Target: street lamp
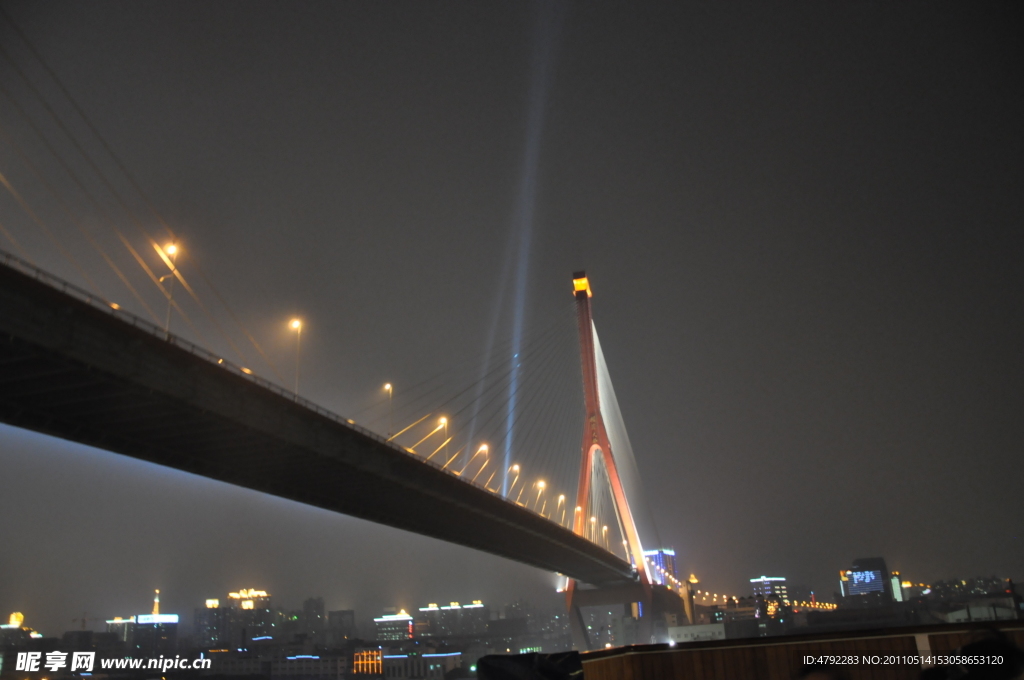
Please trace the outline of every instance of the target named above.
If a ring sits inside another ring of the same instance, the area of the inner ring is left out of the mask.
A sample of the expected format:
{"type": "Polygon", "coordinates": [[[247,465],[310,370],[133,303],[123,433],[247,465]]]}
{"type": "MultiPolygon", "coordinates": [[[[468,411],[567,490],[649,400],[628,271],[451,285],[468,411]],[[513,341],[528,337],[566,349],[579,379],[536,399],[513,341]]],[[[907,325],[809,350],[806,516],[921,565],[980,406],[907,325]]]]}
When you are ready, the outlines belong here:
{"type": "Polygon", "coordinates": [[[296,357],[295,380],[294,393],[297,399],[299,391],[300,363],[301,337],[302,323],[300,319],[296,318],[291,320],[289,325],[292,330],[296,331],[296,357]]]}
{"type": "Polygon", "coordinates": [[[169,328],[171,317],[171,313],[173,302],[173,287],[175,278],[176,264],[176,256],[178,252],[178,247],[173,242],[164,246],[163,250],[169,261],[171,273],[161,276],[157,281],[162,282],[170,278],[167,288],[168,305],[165,323],[165,336],[169,337],[169,328]]]}
{"type": "MultiPolygon", "coordinates": [[[[448,419],[445,417],[441,417],[439,420],[439,424],[443,426],[444,430],[444,437],[443,442],[445,459],[447,460],[449,451],[448,446],[448,419]]],[[[486,444],[483,448],[486,450],[486,444]]]]}
{"type": "Polygon", "coordinates": [[[543,494],[546,484],[544,480],[539,480],[536,485],[538,489],[537,497],[535,501],[534,510],[536,511],[537,507],[539,504],[541,495],[543,494]]]}
{"type": "Polygon", "coordinates": [[[514,479],[511,485],[507,488],[506,495],[506,499],[510,495],[519,479],[520,468],[519,464],[513,464],[506,472],[505,476],[507,481],[508,472],[510,471],[515,473],[514,479]]]}
{"type": "Polygon", "coordinates": [[[392,435],[393,427],[393,404],[392,400],[393,392],[393,387],[391,383],[386,383],[383,388],[388,392],[389,410],[389,420],[388,435],[389,439],[392,435]]]}
{"type": "Polygon", "coordinates": [[[565,494],[560,494],[558,498],[558,505],[556,508],[561,506],[562,513],[561,511],[560,525],[564,525],[565,519],[566,508],[565,507],[565,494]]]}

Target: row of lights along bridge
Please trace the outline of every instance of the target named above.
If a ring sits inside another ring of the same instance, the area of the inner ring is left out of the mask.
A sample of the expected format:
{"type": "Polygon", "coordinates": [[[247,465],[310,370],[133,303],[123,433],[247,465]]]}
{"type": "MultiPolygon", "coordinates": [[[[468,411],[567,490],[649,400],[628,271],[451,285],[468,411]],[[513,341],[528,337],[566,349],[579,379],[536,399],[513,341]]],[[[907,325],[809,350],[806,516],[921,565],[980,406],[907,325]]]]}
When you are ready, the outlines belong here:
{"type": "MultiPolygon", "coordinates": [[[[513,464],[505,472],[505,482],[511,475],[512,479],[505,497],[511,501],[514,492],[516,504],[534,511],[566,528],[572,528],[575,524],[576,515],[584,510],[577,505],[572,516],[568,515],[565,494],[559,494],[555,506],[549,514],[547,507],[548,499],[544,496],[548,486],[544,479],[537,480],[532,486],[537,492],[535,496],[531,493],[523,497],[527,487],[525,478],[520,486],[521,470],[520,464],[513,464]]],[[[410,453],[417,455],[416,447],[421,445],[439,432],[443,432],[443,442],[425,459],[429,460],[442,451],[446,461],[442,468],[447,470],[463,450],[449,457],[449,445],[453,437],[449,437],[449,420],[445,417],[440,417],[436,428],[410,447],[403,447],[410,453]]],[[[180,249],[179,245],[171,243],[163,247],[162,258],[171,271],[158,279],[162,282],[167,280],[168,305],[164,331],[169,335],[173,302],[173,283],[177,273],[176,262],[180,249]]],[[[479,457],[480,461],[470,481],[475,483],[490,463],[488,445],[483,443],[460,470],[451,470],[458,476],[464,476],[471,470],[479,457]]],[[[287,324],[296,336],[295,355],[294,392],[297,397],[299,393],[301,365],[301,338],[303,322],[300,318],[293,318],[287,324]]],[[[586,538],[610,550],[607,525],[598,526],[597,516],[592,516],[584,525],[586,538]]],[[[392,441],[423,421],[422,419],[396,433],[394,429],[394,387],[390,382],[382,386],[388,397],[388,441],[392,441]]],[[[500,487],[490,488],[498,470],[492,470],[483,487],[493,493],[499,493],[500,487]]]]}

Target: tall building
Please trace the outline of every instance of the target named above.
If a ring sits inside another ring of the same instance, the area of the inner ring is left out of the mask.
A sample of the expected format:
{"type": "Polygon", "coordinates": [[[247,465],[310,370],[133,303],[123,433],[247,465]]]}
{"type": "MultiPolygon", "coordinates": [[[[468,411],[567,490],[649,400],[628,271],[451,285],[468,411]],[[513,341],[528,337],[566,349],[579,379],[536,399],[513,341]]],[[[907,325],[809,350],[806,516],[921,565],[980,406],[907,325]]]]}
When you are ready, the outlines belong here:
{"type": "Polygon", "coordinates": [[[232,620],[231,615],[232,609],[228,607],[221,607],[219,599],[206,599],[205,607],[194,609],[194,636],[195,644],[201,649],[232,649],[230,635],[232,620]]]}
{"type": "Polygon", "coordinates": [[[841,594],[846,600],[848,604],[861,605],[876,605],[891,602],[894,598],[889,573],[883,558],[859,558],[853,562],[852,569],[840,570],[840,580],[841,594]]]}
{"type": "Polygon", "coordinates": [[[376,630],[376,639],[379,641],[396,641],[407,640],[413,637],[414,626],[412,617],[404,609],[396,614],[386,614],[380,617],[374,619],[376,630]]]}
{"type": "Polygon", "coordinates": [[[316,645],[325,645],[326,621],[325,616],[324,601],[322,597],[306,599],[303,604],[303,632],[309,641],[316,645]]]}
{"type": "Polygon", "coordinates": [[[256,638],[271,638],[276,635],[275,616],[271,608],[270,596],[266,591],[251,589],[244,589],[236,592],[229,593],[225,602],[216,598],[206,599],[204,608],[197,608],[194,612],[194,629],[195,643],[202,649],[228,649],[232,650],[248,648],[249,642],[256,638]]]}
{"type": "Polygon", "coordinates": [[[116,635],[117,639],[127,645],[131,638],[135,622],[135,617],[124,618],[120,617],[116,617],[106,621],[107,627],[107,632],[111,633],[116,635]]]}
{"type": "Polygon", "coordinates": [[[231,610],[228,614],[230,630],[229,649],[248,648],[249,642],[255,638],[262,638],[273,637],[275,633],[274,614],[271,608],[271,602],[270,595],[265,591],[253,589],[243,589],[236,592],[228,593],[228,603],[231,610]]]}
{"type": "Polygon", "coordinates": [[[419,608],[419,621],[417,625],[417,634],[426,636],[443,637],[483,635],[487,632],[490,618],[490,609],[479,600],[475,600],[471,603],[462,605],[456,601],[444,606],[433,604],[419,608]]]}
{"type": "Polygon", "coordinates": [[[759,597],[765,600],[774,599],[782,603],[788,603],[790,598],[787,589],[785,577],[769,577],[762,575],[761,577],[750,579],[750,583],[752,584],[753,594],[755,598],[759,597]]]}
{"type": "Polygon", "coordinates": [[[327,646],[336,647],[343,645],[346,640],[353,639],[358,637],[356,628],[354,610],[339,610],[328,612],[327,619],[327,646]]]}
{"type": "Polygon", "coordinates": [[[141,656],[156,657],[162,655],[171,656],[175,653],[177,646],[177,629],[180,618],[175,614],[144,614],[136,615],[129,642],[129,648],[134,656],[141,656]]]}
{"type": "Polygon", "coordinates": [[[652,571],[652,576],[655,582],[660,585],[667,585],[667,580],[666,575],[677,579],[675,553],[674,549],[668,548],[663,548],[654,550],[645,550],[644,555],[655,567],[652,571]]]}

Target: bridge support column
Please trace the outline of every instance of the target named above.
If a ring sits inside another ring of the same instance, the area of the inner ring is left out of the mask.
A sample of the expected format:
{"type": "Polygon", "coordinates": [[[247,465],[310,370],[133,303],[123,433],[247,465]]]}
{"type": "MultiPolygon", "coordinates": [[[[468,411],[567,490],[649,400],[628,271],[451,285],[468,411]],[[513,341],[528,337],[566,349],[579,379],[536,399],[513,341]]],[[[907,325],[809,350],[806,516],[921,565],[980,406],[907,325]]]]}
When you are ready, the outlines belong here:
{"type": "Polygon", "coordinates": [[[588,630],[583,608],[594,607],[623,606],[623,618],[632,617],[638,622],[634,639],[616,640],[616,646],[627,644],[647,644],[655,641],[657,619],[664,618],[654,605],[654,599],[651,586],[639,582],[618,587],[606,588],[584,589],[575,582],[571,582],[567,594],[567,606],[574,648],[580,651],[592,651],[600,646],[588,630]]]}

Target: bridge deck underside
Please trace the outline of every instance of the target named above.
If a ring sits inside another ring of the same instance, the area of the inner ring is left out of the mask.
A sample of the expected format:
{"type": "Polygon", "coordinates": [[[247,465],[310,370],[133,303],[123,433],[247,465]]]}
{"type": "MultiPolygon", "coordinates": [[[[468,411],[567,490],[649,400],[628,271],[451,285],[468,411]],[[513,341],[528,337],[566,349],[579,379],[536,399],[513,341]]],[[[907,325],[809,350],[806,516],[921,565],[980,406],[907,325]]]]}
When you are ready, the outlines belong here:
{"type": "Polygon", "coordinates": [[[382,441],[318,413],[12,269],[0,265],[0,418],[2,422],[484,551],[603,587],[630,582],[632,569],[625,561],[547,520],[420,461],[382,441]]]}

